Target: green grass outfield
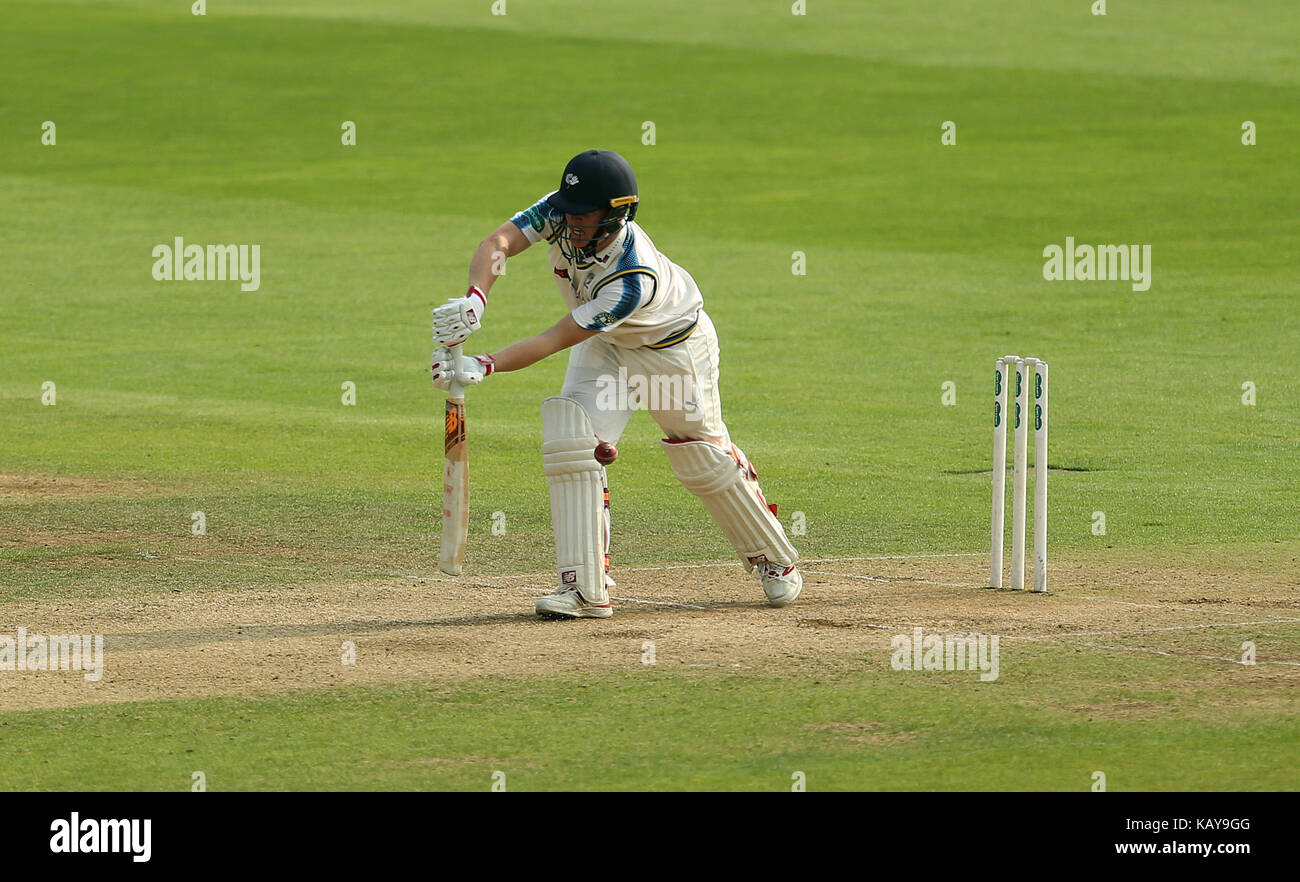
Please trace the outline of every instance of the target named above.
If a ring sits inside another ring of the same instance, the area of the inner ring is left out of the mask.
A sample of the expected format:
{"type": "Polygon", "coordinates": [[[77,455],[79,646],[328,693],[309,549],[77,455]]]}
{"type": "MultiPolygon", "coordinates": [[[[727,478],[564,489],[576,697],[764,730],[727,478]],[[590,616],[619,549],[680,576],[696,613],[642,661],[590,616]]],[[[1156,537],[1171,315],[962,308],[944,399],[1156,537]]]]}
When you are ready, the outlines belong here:
{"type": "MultiPolygon", "coordinates": [[[[1195,563],[1261,553],[1277,568],[1293,566],[1300,533],[1300,265],[1300,75],[1288,37],[1290,2],[1117,2],[1100,18],[1083,2],[839,2],[812,0],[801,17],[786,2],[618,4],[594,18],[589,2],[444,3],[404,0],[210,3],[202,18],[178,2],[0,3],[0,476],[59,476],[93,482],[103,491],[0,497],[0,601],[147,600],[177,591],[230,592],[436,567],[441,398],[428,383],[429,307],[463,291],[467,259],[486,232],[551,188],[570,155],[594,145],[624,152],[639,174],[644,229],[699,281],[722,340],[723,411],[734,436],[760,467],[769,499],[806,514],[805,557],[986,551],[992,359],[1016,351],[1051,360],[1052,553],[1195,563]],[[261,290],[243,293],[236,282],[153,282],[151,249],[178,236],[192,243],[260,243],[261,290]],[[1082,243],[1151,244],[1154,284],[1044,282],[1042,249],[1069,236],[1082,243]],[[234,571],[179,561],[193,548],[251,566],[234,571]],[[206,513],[209,536],[190,537],[190,513],[206,513]],[[342,121],[357,122],[357,147],[340,146],[342,121]],[[957,147],[940,146],[943,121],[957,122],[957,147]],[[1241,145],[1242,121],[1258,124],[1258,146],[1241,145]],[[342,382],[357,383],[357,406],[340,405],[342,382]],[[42,121],[57,124],[57,146],[41,146],[42,121]],[[791,275],[791,252],[806,252],[807,276],[791,275]],[[1091,533],[1093,511],[1106,512],[1106,536],[1091,533]],[[44,382],[56,383],[57,405],[41,406],[44,382]],[[657,144],[641,144],[642,122],[655,122],[657,144]],[[940,404],[945,382],[955,383],[956,406],[940,404]]],[[[211,757],[213,788],[486,787],[483,758],[508,760],[519,788],[783,787],[805,765],[811,787],[1087,788],[1094,755],[1128,771],[1115,788],[1296,788],[1295,699],[1221,718],[1234,693],[1212,662],[1044,650],[1043,676],[980,693],[891,680],[877,664],[818,680],[792,664],[759,678],[703,671],[638,679],[616,671],[584,686],[541,676],[0,714],[0,725],[19,747],[0,768],[0,787],[180,788],[171,752],[211,757]],[[1104,701],[1114,671],[1135,668],[1155,696],[1211,670],[1188,706],[1084,729],[1038,704],[1064,681],[1104,701]],[[612,752],[578,780],[548,752],[570,723],[599,717],[612,752]],[[888,720],[898,738],[856,743],[806,726],[847,716],[888,720]],[[85,741],[83,760],[47,751],[38,734],[57,726],[85,741]],[[708,690],[733,695],[737,714],[712,709],[708,690]],[[385,720],[361,740],[348,719],[385,720]],[[660,711],[676,735],[654,736],[660,711]],[[448,765],[416,765],[432,749],[448,765]]],[[[559,388],[565,361],[556,356],[524,372],[494,377],[470,395],[473,572],[507,575],[549,568],[550,520],[539,460],[539,401],[559,388]]],[[[730,549],[664,462],[650,418],[637,416],[612,473],[619,564],[724,561],[730,549]]],[[[496,286],[476,349],[491,350],[548,326],[563,312],[540,249],[528,251],[496,286]]]]}
{"type": "Polygon", "coordinates": [[[526,684],[489,679],[465,685],[333,690],[259,699],[154,702],[0,716],[9,764],[0,780],[8,789],[63,788],[75,790],[188,789],[195,771],[202,771],[211,790],[422,789],[488,790],[501,770],[507,790],[682,789],[789,790],[796,772],[803,772],[808,790],[1089,790],[1095,771],[1103,771],[1110,790],[1268,790],[1297,788],[1294,725],[1275,711],[1235,708],[1235,687],[1203,690],[1170,689],[1168,663],[1148,658],[1111,661],[1039,654],[1021,661],[1030,675],[1008,680],[991,693],[932,674],[911,678],[887,667],[808,678],[733,676],[707,671],[667,674],[619,671],[594,682],[565,676],[526,684]],[[1148,703],[1146,719],[1100,718],[1055,703],[1107,701],[1120,694],[1148,703]],[[584,733],[598,733],[599,750],[577,758],[573,744],[584,733]],[[69,750],[53,757],[48,746],[53,736],[69,750]]]}

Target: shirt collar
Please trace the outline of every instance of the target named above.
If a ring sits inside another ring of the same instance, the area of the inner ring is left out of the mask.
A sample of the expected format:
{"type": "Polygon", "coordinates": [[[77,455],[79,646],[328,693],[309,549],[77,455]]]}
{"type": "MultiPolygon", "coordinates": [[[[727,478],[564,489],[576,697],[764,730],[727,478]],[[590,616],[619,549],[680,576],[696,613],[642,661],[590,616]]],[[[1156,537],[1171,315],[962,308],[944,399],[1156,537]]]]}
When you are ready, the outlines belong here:
{"type": "Polygon", "coordinates": [[[622,248],[625,241],[630,232],[630,228],[629,224],[625,223],[620,231],[603,250],[597,252],[594,258],[595,262],[603,267],[609,266],[614,255],[618,250],[622,248]]]}

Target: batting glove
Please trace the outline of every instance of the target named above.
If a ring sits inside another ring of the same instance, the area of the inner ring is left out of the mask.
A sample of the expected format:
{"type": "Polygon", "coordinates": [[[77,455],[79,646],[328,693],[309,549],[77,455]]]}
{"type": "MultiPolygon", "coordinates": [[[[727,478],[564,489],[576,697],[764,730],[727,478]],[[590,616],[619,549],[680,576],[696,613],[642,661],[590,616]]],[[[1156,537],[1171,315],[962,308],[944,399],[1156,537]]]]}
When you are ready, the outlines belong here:
{"type": "Polygon", "coordinates": [[[441,346],[457,345],[464,342],[470,334],[479,329],[486,304],[486,294],[476,286],[471,285],[465,297],[451,299],[446,303],[433,309],[433,340],[441,346]]]}
{"type": "Polygon", "coordinates": [[[439,390],[448,391],[454,378],[461,385],[475,385],[480,383],[495,370],[495,360],[490,354],[482,354],[471,356],[460,356],[457,361],[447,347],[439,347],[434,351],[431,368],[433,383],[439,390]]]}

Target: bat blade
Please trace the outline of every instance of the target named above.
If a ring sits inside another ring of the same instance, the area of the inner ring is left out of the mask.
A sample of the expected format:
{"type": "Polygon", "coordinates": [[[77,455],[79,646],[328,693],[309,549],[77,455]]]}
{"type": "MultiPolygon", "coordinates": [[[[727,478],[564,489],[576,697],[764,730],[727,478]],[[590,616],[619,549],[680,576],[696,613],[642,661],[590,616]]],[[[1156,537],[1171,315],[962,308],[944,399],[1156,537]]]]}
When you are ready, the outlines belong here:
{"type": "Polygon", "coordinates": [[[450,575],[458,575],[462,573],[468,531],[469,509],[469,494],[464,392],[460,384],[453,383],[446,403],[444,441],[443,496],[442,527],[439,570],[450,575]]]}

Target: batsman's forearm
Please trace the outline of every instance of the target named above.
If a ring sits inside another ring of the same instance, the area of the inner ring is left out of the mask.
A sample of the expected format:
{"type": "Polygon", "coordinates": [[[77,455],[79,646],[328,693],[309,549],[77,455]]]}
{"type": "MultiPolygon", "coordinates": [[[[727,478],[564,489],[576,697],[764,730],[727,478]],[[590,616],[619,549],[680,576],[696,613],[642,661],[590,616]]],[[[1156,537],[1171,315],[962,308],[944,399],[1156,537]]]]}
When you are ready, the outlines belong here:
{"type": "Polygon", "coordinates": [[[509,242],[502,236],[494,233],[482,241],[472,257],[469,270],[469,282],[487,294],[498,277],[494,271],[494,265],[500,266],[497,261],[504,262],[509,252],[509,242]]]}
{"type": "Polygon", "coordinates": [[[547,333],[542,333],[510,345],[499,351],[492,354],[495,361],[495,372],[518,370],[532,365],[559,350],[554,339],[547,333]]]}
{"type": "Polygon", "coordinates": [[[580,327],[573,319],[571,315],[565,315],[554,326],[539,334],[517,342],[494,354],[495,364],[495,371],[505,371],[516,370],[526,367],[550,355],[565,349],[587,339],[598,332],[580,327]]]}

